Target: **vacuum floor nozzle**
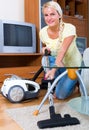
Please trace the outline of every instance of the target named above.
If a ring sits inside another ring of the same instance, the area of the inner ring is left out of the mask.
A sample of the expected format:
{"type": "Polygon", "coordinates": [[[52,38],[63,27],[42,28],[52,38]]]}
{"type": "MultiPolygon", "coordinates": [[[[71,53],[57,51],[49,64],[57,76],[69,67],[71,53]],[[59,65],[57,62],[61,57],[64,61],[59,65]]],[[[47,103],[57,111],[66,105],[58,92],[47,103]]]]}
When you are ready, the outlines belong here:
{"type": "Polygon", "coordinates": [[[50,113],[50,119],[42,120],[37,122],[37,124],[40,129],[47,128],[60,127],[71,125],[75,125],[80,124],[80,122],[76,117],[72,117],[68,114],[65,114],[64,117],[61,117],[61,114],[56,114],[54,111],[54,114],[52,109],[55,109],[53,108],[51,109],[52,111],[52,113],[50,113]]]}

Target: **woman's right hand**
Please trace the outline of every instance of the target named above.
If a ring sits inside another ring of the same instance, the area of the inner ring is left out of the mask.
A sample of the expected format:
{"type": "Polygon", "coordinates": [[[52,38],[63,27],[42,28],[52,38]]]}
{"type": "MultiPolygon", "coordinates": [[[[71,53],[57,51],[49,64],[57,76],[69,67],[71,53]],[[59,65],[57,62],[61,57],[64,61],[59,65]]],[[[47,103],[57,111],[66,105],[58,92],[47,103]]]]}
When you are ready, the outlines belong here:
{"type": "Polygon", "coordinates": [[[43,56],[45,54],[45,50],[49,50],[48,51],[50,54],[50,49],[48,47],[44,47],[43,46],[42,51],[43,56]]]}

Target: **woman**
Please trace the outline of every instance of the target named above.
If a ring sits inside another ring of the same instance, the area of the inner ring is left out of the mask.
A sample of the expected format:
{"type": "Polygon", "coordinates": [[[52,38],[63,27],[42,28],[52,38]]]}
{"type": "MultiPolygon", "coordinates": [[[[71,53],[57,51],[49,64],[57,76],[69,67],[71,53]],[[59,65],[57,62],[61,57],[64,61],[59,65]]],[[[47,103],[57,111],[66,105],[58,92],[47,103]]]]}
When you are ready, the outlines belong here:
{"type": "MultiPolygon", "coordinates": [[[[45,23],[48,25],[44,27],[40,30],[39,36],[40,34],[40,38],[43,44],[44,45],[42,49],[42,53],[44,54],[46,48],[51,54],[51,56],[49,56],[49,62],[50,66],[54,66],[55,65],[59,67],[57,70],[57,68],[53,68],[48,71],[46,75],[46,79],[47,78],[53,79],[55,76],[55,78],[60,74],[66,70],[66,67],[76,67],[81,66],[82,57],[76,45],[76,41],[75,43],[76,37],[76,30],[75,26],[69,23],[67,23],[63,22],[62,17],[62,10],[60,6],[57,2],[51,1],[44,4],[42,10],[44,17],[45,23]]],[[[68,97],[73,91],[75,87],[77,80],[72,80],[67,76],[69,75],[66,75],[62,78],[61,78],[57,85],[55,89],[55,93],[56,97],[60,99],[64,99],[68,97]]]]}

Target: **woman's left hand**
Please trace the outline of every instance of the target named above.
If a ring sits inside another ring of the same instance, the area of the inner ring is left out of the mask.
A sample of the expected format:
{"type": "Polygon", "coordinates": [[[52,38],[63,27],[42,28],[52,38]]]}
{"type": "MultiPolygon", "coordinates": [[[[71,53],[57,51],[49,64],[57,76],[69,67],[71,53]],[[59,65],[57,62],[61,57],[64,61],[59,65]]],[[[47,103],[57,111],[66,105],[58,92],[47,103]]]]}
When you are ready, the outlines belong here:
{"type": "Polygon", "coordinates": [[[48,71],[45,76],[46,79],[53,79],[54,78],[56,69],[52,69],[48,71]]]}

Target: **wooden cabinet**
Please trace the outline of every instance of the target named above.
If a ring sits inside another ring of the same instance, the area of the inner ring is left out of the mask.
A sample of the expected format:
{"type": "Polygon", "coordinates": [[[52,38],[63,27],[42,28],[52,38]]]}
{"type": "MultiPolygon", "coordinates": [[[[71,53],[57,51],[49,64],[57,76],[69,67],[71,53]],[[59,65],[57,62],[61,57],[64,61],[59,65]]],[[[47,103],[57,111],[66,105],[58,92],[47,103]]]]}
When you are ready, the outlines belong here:
{"type": "Polygon", "coordinates": [[[53,0],[59,3],[62,8],[64,14],[66,14],[66,11],[69,11],[69,14],[67,15],[73,16],[78,15],[76,16],[80,15],[79,16],[84,18],[85,20],[88,16],[87,13],[88,7],[88,3],[87,5],[88,1],[89,0],[53,0]]]}
{"type": "MultiPolygon", "coordinates": [[[[1,85],[6,77],[7,79],[6,75],[9,74],[15,74],[23,78],[33,78],[33,77],[40,68],[41,66],[41,61],[42,57],[40,53],[37,53],[33,54],[0,54],[0,62],[1,60],[0,65],[0,83],[1,85]]],[[[42,79],[43,75],[42,73],[41,76],[40,74],[36,81],[39,83],[41,82],[41,77],[42,79]]]]}
{"type": "Polygon", "coordinates": [[[0,62],[1,60],[0,64],[0,68],[7,68],[5,67],[9,68],[12,67],[16,67],[31,66],[40,66],[41,64],[41,57],[42,57],[40,53],[33,53],[35,54],[31,53],[33,54],[29,53],[0,53],[0,62]]]}

